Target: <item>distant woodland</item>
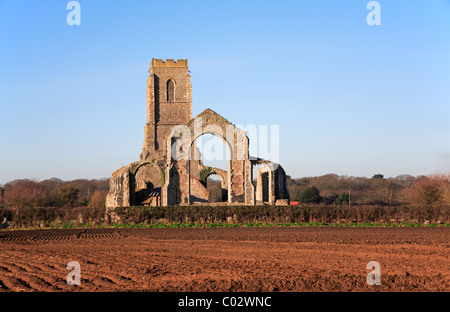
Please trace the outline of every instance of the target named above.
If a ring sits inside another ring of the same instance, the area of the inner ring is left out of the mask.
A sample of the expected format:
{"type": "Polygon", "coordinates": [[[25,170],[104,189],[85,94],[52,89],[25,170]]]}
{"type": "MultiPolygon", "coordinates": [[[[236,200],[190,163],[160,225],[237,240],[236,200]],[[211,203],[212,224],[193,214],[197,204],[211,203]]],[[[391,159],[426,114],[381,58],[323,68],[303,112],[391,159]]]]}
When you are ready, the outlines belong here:
{"type": "Polygon", "coordinates": [[[291,201],[295,200],[301,203],[321,203],[331,205],[338,204],[383,205],[390,205],[388,206],[407,204],[429,205],[440,204],[450,204],[450,174],[437,174],[426,176],[420,176],[416,177],[409,175],[401,175],[394,178],[386,178],[381,174],[375,174],[372,178],[363,177],[341,176],[334,174],[328,174],[317,177],[310,177],[294,179],[288,178],[288,185],[291,197],[291,201]]]}
{"type": "Polygon", "coordinates": [[[35,207],[72,207],[89,206],[99,208],[104,207],[106,196],[109,190],[109,179],[93,180],[81,179],[70,181],[65,181],[55,178],[38,182],[33,180],[23,179],[12,181],[0,186],[0,206],[13,209],[35,207]]]}
{"type": "MultiPolygon", "coordinates": [[[[325,205],[382,205],[391,206],[408,204],[431,205],[437,204],[444,205],[450,205],[450,174],[437,174],[426,176],[401,175],[394,178],[386,178],[381,174],[377,174],[370,178],[364,177],[341,176],[334,174],[328,174],[317,177],[292,178],[288,176],[288,185],[291,198],[291,202],[325,205]]],[[[104,207],[105,199],[109,189],[109,179],[93,180],[82,179],[70,181],[64,181],[54,178],[38,182],[25,179],[12,181],[0,186],[0,207],[14,209],[32,207],[81,207],[85,206],[99,208],[104,207]]]]}

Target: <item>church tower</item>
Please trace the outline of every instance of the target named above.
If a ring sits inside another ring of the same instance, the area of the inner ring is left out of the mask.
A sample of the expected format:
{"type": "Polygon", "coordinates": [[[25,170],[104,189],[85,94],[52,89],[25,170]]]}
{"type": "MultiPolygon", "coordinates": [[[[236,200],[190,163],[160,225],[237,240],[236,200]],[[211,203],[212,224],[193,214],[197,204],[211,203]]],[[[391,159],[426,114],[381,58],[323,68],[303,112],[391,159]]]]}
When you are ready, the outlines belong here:
{"type": "Polygon", "coordinates": [[[170,58],[165,61],[159,59],[152,59],[150,67],[150,75],[147,81],[147,122],[145,126],[145,134],[143,150],[140,157],[142,161],[149,161],[163,158],[167,155],[166,150],[166,139],[171,133],[172,128],[176,125],[181,125],[187,123],[192,117],[192,96],[191,77],[188,71],[188,59],[180,59],[176,61],[170,58]]]}

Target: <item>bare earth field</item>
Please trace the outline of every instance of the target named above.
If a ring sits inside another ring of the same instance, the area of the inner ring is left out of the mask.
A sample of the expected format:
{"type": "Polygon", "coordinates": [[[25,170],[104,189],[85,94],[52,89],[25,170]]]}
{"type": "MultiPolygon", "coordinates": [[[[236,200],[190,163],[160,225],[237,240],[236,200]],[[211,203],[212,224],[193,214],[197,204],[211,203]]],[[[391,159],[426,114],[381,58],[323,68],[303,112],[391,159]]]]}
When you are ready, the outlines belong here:
{"type": "Polygon", "coordinates": [[[17,231],[0,231],[0,291],[33,291],[48,292],[71,291],[196,291],[244,291],[253,292],[280,291],[284,292],[329,291],[450,291],[449,275],[449,246],[450,228],[366,228],[294,227],[266,228],[178,228],[155,229],[84,229],[17,231]],[[366,277],[369,272],[366,268],[369,261],[378,261],[381,266],[381,286],[367,286],[366,277]],[[72,260],[81,264],[81,286],[69,286],[65,279],[70,270],[65,267],[72,260]]]}

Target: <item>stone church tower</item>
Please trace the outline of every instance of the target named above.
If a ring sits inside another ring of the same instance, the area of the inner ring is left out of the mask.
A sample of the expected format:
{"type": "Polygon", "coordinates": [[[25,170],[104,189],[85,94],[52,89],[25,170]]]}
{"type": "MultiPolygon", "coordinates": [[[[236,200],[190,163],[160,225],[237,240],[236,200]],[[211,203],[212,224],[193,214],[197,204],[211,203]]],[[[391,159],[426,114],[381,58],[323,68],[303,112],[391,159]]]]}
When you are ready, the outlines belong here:
{"type": "Polygon", "coordinates": [[[147,81],[147,122],[145,126],[145,134],[143,150],[140,156],[140,161],[150,161],[166,158],[166,139],[171,133],[172,128],[176,125],[182,125],[187,123],[192,117],[192,96],[191,77],[188,70],[188,60],[184,59],[178,60],[168,59],[164,61],[160,59],[152,59],[150,69],[150,75],[147,81]]]}

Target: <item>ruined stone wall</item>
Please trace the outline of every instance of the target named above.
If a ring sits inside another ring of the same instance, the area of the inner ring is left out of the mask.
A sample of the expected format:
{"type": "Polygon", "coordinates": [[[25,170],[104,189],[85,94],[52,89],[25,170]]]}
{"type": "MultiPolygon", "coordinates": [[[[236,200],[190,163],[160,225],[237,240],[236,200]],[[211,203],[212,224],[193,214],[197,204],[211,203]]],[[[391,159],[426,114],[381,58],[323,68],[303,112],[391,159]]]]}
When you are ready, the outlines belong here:
{"type": "Polygon", "coordinates": [[[201,182],[194,178],[190,178],[191,196],[191,202],[194,203],[207,203],[209,199],[209,192],[208,190],[201,182]]]}
{"type": "MultiPolygon", "coordinates": [[[[228,198],[230,203],[237,203],[254,204],[254,188],[251,179],[251,164],[248,158],[248,139],[244,131],[240,130],[220,115],[210,109],[206,109],[200,114],[185,124],[191,133],[182,140],[188,140],[188,146],[192,146],[196,138],[206,133],[210,133],[222,139],[232,155],[232,159],[229,162],[229,168],[227,176],[227,184],[229,187],[228,198]],[[224,137],[230,129],[234,135],[224,137]],[[217,130],[212,130],[211,126],[215,126],[217,130]],[[197,126],[202,126],[198,130],[197,126]],[[196,121],[201,120],[200,124],[196,121]]],[[[175,163],[169,155],[167,166],[171,168],[179,177],[178,189],[174,193],[167,191],[172,195],[167,197],[167,205],[178,204],[187,204],[191,202],[192,190],[190,195],[189,180],[185,175],[190,176],[189,160],[185,159],[177,160],[175,163]],[[175,201],[181,197],[181,202],[175,201]],[[181,195],[178,196],[177,192],[181,195]]],[[[170,180],[166,187],[171,190],[175,190],[174,182],[170,180]]],[[[166,144],[171,144],[169,137],[166,144]]]]}
{"type": "Polygon", "coordinates": [[[130,166],[127,166],[120,169],[113,173],[109,183],[110,185],[110,190],[106,198],[106,204],[105,202],[106,207],[116,207],[123,206],[123,207],[131,205],[130,198],[130,166]]]}
{"type": "Polygon", "coordinates": [[[283,168],[279,165],[278,166],[276,170],[276,185],[275,183],[276,188],[275,192],[277,196],[277,199],[285,199],[289,201],[290,197],[288,189],[287,180],[286,174],[283,168]]]}
{"type": "Polygon", "coordinates": [[[245,193],[244,186],[244,165],[243,161],[237,160],[232,160],[231,163],[231,196],[232,202],[236,203],[239,202],[245,202],[244,193],[245,193]]]}

